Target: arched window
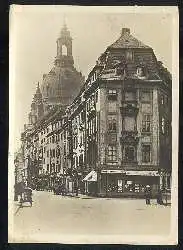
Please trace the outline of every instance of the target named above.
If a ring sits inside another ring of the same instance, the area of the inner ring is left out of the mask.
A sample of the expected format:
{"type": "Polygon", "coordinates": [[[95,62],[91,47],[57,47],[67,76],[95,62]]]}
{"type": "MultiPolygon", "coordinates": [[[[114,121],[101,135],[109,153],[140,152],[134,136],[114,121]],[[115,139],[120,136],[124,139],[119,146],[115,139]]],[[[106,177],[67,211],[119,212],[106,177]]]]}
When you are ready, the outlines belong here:
{"type": "Polygon", "coordinates": [[[67,48],[64,44],[62,47],[62,55],[67,55],[67,48]]]}

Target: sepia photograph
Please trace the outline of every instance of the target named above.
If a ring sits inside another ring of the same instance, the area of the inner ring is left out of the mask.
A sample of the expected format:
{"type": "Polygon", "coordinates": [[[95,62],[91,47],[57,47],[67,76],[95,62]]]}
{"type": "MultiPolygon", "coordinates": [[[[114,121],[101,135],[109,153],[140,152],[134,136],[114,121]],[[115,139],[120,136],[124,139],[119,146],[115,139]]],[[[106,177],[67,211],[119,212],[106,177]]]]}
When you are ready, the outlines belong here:
{"type": "Polygon", "coordinates": [[[9,74],[9,134],[8,185],[8,243],[48,243],[119,244],[174,245],[178,244],[178,142],[179,98],[179,69],[178,54],[179,28],[178,8],[166,6],[102,7],[38,5],[12,5],[10,9],[9,26],[10,41],[9,48],[10,67],[9,74]]]}

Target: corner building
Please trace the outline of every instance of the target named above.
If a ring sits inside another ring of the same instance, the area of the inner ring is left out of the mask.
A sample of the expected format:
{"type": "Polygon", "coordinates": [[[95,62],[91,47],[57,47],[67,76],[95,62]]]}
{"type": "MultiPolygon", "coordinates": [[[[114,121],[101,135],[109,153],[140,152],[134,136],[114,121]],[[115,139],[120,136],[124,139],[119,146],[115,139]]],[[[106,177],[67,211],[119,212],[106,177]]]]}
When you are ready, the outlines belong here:
{"type": "Polygon", "coordinates": [[[68,142],[72,149],[69,155],[70,168],[75,169],[78,174],[78,183],[80,190],[88,194],[94,194],[98,196],[140,196],[144,194],[144,189],[147,184],[151,185],[152,191],[155,195],[157,191],[158,187],[170,189],[171,183],[171,81],[171,74],[163,66],[161,62],[158,62],[152,48],[144,44],[132,36],[128,28],[123,28],[120,38],[106,49],[106,50],[99,58],[95,66],[90,73],[79,94],[71,105],[67,109],[68,122],[71,127],[68,137],[68,142]]]}

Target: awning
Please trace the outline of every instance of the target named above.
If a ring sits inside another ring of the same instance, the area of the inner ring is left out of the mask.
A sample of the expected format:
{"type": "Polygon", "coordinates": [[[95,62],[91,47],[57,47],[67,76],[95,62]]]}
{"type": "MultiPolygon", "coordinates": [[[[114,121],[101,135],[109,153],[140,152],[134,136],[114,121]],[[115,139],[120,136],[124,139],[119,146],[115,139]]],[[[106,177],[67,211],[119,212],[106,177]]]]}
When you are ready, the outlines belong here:
{"type": "Polygon", "coordinates": [[[92,171],[87,175],[86,176],[83,180],[84,181],[92,182],[96,182],[97,180],[97,172],[93,171],[92,171]]]}

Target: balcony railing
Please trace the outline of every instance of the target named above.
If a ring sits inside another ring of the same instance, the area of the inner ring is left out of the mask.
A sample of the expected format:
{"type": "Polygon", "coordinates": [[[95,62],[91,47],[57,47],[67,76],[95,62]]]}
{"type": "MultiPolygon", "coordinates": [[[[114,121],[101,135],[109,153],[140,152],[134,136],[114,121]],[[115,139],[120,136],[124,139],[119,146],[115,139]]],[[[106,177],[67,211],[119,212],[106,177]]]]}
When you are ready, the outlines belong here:
{"type": "Polygon", "coordinates": [[[92,118],[96,116],[96,111],[94,107],[90,107],[92,108],[88,111],[88,119],[92,118]]]}
{"type": "Polygon", "coordinates": [[[125,100],[121,102],[121,106],[120,108],[121,114],[126,115],[137,115],[137,114],[139,110],[138,102],[135,100],[129,101],[125,100]]]}
{"type": "Polygon", "coordinates": [[[138,135],[138,131],[137,130],[129,131],[122,130],[121,133],[120,141],[123,143],[125,142],[126,143],[138,143],[139,139],[138,135]]]}

